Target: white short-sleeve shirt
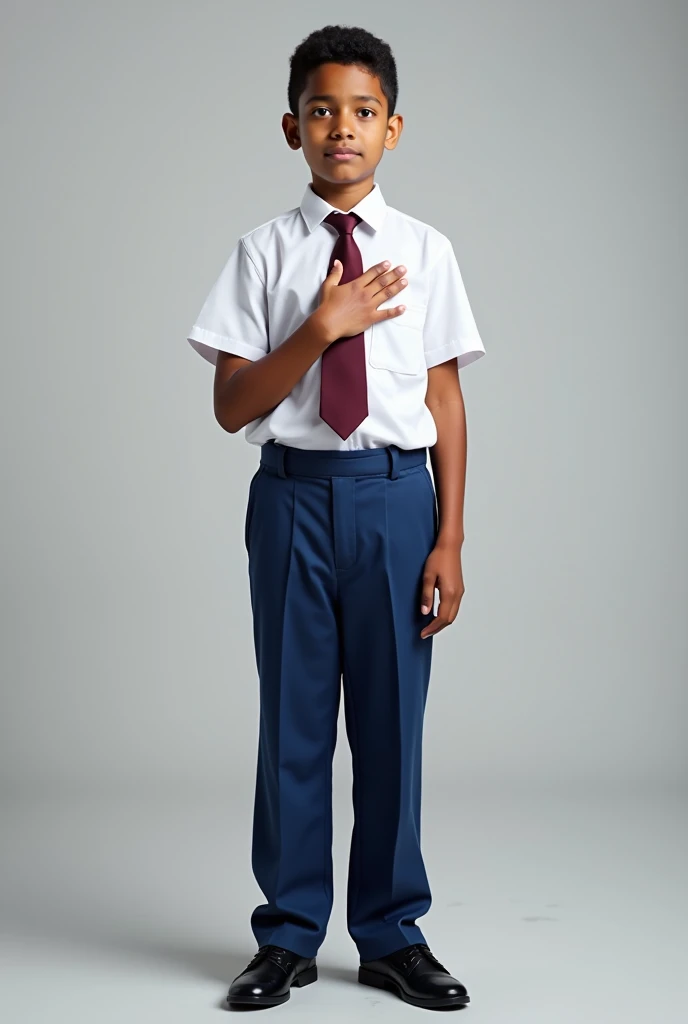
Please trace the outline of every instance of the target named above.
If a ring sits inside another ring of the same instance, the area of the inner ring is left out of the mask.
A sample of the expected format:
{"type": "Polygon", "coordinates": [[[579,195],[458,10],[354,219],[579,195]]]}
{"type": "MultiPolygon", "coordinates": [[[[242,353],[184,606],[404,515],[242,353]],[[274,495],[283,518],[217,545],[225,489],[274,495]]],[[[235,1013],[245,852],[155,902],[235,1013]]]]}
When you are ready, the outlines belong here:
{"type": "MultiPolygon", "coordinates": [[[[450,239],[437,229],[386,204],[378,183],[352,210],[362,218],[352,234],[361,252],[364,271],[385,260],[406,267],[407,288],[380,303],[378,309],[404,304],[407,310],[399,316],[370,326],[364,333],[369,414],[346,440],[341,438],[319,415],[321,358],[317,359],[278,406],[245,426],[245,440],[258,446],[271,439],[298,448],[351,450],[393,445],[408,449],[434,445],[437,439],[436,424],[425,402],[428,368],[455,357],[460,368],[485,354],[450,239]]],[[[220,349],[255,361],[287,339],[318,306],[320,290],[339,234],[323,219],[336,209],[315,193],[308,182],[300,205],[254,228],[238,239],[203,305],[187,338],[193,348],[214,366],[220,349]]]]}

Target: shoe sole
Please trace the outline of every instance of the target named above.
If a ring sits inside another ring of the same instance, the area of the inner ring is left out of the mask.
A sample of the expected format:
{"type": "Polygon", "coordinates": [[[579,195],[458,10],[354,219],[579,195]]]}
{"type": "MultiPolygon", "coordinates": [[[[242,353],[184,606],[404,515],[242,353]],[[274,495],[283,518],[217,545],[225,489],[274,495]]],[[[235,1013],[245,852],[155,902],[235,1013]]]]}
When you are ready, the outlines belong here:
{"type": "Polygon", "coordinates": [[[410,996],[391,978],[359,966],[358,977],[359,983],[393,992],[403,1000],[410,1004],[418,1007],[427,1008],[457,1006],[467,1005],[470,1001],[470,996],[455,996],[444,998],[426,998],[410,996]]]}
{"type": "MultiPolygon", "coordinates": [[[[227,999],[227,1005],[230,1007],[243,1006],[268,1006],[279,1005],[289,1000],[290,996],[289,989],[284,995],[272,997],[268,996],[259,996],[227,999]]],[[[304,987],[316,981],[318,976],[317,971],[317,964],[294,977],[290,986],[304,987]]]]}

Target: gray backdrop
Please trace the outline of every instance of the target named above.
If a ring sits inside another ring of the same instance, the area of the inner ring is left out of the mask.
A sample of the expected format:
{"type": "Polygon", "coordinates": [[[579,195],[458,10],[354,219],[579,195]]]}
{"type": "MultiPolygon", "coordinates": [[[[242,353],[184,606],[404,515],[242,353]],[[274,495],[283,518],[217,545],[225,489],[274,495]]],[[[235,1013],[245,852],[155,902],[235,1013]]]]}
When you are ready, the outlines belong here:
{"type": "MultiPolygon", "coordinates": [[[[3,705],[0,762],[9,789],[248,783],[254,768],[257,703],[242,522],[247,488],[259,451],[214,423],[211,373],[184,336],[238,234],[298,203],[309,174],[302,154],[289,151],[281,134],[289,53],[305,34],[327,22],[318,4],[274,8],[266,37],[260,6],[173,3],[116,6],[42,5],[38,23],[22,5],[8,5],[5,65],[3,470],[3,705]]],[[[384,156],[376,174],[388,202],[442,229],[454,242],[488,355],[462,373],[469,433],[464,559],[466,591],[457,621],[437,638],[427,717],[426,778],[544,781],[680,780],[686,773],[686,566],[685,427],[686,132],[682,124],[686,6],[678,3],[493,3],[433,5],[446,28],[411,10],[350,4],[347,17],[390,41],[397,57],[405,130],[397,150],[384,156]]]]}

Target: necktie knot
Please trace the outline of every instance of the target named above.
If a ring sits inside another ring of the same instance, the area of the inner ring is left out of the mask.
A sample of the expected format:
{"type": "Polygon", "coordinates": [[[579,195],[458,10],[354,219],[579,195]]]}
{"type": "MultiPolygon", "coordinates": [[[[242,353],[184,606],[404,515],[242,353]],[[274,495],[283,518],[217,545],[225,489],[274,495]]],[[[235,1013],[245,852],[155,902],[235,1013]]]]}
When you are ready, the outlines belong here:
{"type": "Polygon", "coordinates": [[[324,218],[324,222],[330,224],[338,231],[340,235],[344,234],[351,235],[356,225],[363,219],[358,215],[354,213],[346,213],[334,211],[324,218]]]}

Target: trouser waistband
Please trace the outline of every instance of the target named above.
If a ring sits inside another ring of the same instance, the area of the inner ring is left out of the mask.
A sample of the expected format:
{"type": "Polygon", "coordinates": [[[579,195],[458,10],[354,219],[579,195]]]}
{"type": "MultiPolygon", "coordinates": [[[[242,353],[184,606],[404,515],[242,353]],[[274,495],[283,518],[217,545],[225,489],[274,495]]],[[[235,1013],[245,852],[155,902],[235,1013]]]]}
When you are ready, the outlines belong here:
{"type": "Polygon", "coordinates": [[[369,449],[347,450],[307,450],[279,444],[272,440],[261,445],[260,464],[282,477],[293,476],[387,476],[393,479],[403,470],[427,464],[427,448],[402,449],[395,445],[369,449]]]}

